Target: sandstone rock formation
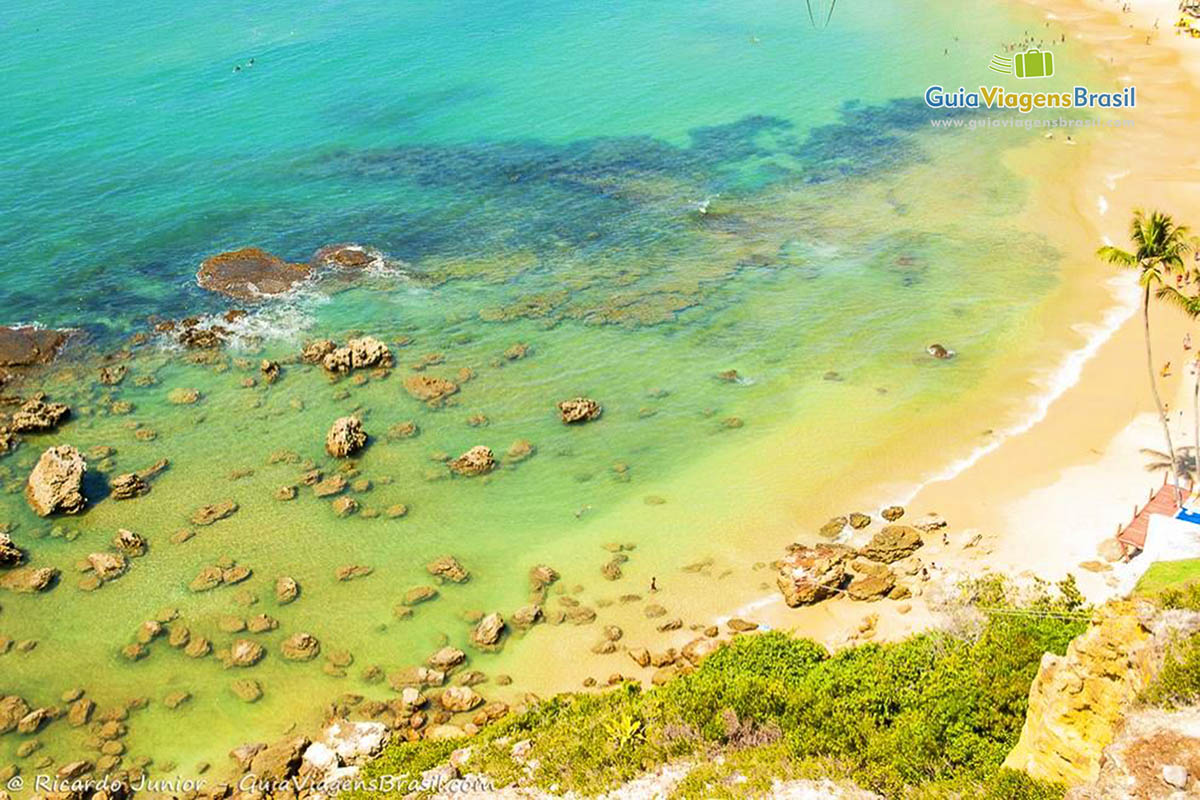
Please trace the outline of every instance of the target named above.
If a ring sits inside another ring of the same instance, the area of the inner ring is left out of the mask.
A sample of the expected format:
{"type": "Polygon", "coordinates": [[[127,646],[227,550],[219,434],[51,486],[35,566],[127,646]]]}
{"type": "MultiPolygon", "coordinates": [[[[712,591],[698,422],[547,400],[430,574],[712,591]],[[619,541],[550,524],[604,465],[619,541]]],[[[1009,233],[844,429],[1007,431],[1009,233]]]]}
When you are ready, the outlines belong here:
{"type": "Polygon", "coordinates": [[[485,474],[493,470],[495,466],[494,452],[486,446],[475,446],[458,457],[448,462],[448,466],[454,473],[465,476],[476,476],[485,474]]]}
{"type": "Polygon", "coordinates": [[[501,614],[495,612],[485,616],[478,624],[472,633],[472,641],[477,645],[484,647],[491,647],[499,644],[505,629],[505,622],[501,614]]]}
{"type": "Polygon", "coordinates": [[[238,510],[238,504],[232,498],[218,503],[201,507],[191,516],[191,522],[196,525],[208,526],[228,517],[238,510]]]}
{"type": "Polygon", "coordinates": [[[52,362],[70,335],[70,331],[49,330],[30,327],[10,327],[0,326],[0,367],[25,367],[52,362]]]}
{"type": "Polygon", "coordinates": [[[267,296],[282,294],[309,277],[313,269],[307,264],[289,263],[259,248],[249,247],[216,255],[204,260],[197,274],[197,282],[202,288],[245,301],[255,301],[267,296]]]}
{"type": "Polygon", "coordinates": [[[367,435],[359,419],[352,416],[338,418],[333,424],[326,437],[325,444],[326,451],[335,458],[345,458],[362,449],[367,441],[367,435]]]}
{"type": "Polygon", "coordinates": [[[846,546],[833,544],[818,544],[814,546],[793,545],[788,555],[780,562],[777,583],[789,607],[812,604],[831,596],[841,589],[847,577],[846,562],[854,556],[854,550],[846,546]]]}
{"type": "Polygon", "coordinates": [[[439,703],[444,709],[453,713],[469,711],[484,703],[484,699],[469,687],[461,686],[456,686],[445,689],[439,697],[439,703]]]}
{"type": "Polygon", "coordinates": [[[32,593],[44,591],[50,587],[59,574],[59,570],[48,567],[35,568],[31,567],[21,567],[0,573],[0,588],[19,593],[32,593]]]}
{"type": "Polygon", "coordinates": [[[1154,709],[1141,710],[1127,715],[1120,725],[1116,738],[1103,750],[1099,774],[1096,780],[1073,788],[1065,796],[1064,800],[1115,800],[1127,798],[1154,800],[1200,797],[1200,706],[1169,711],[1154,709]]]}
{"type": "Polygon", "coordinates": [[[597,419],[602,414],[602,408],[596,401],[585,397],[578,397],[562,401],[557,404],[561,419],[564,424],[571,424],[587,422],[597,419]]]}
{"type": "Polygon", "coordinates": [[[888,525],[875,534],[865,547],[861,548],[860,553],[863,557],[886,564],[905,558],[913,553],[923,544],[920,531],[912,527],[904,525],[888,525]]]}
{"type": "Polygon", "coordinates": [[[386,344],[372,336],[349,340],[345,347],[336,348],[325,354],[322,360],[323,367],[329,372],[338,373],[347,373],[357,369],[392,366],[393,361],[391,353],[386,344]]]}
{"type": "Polygon", "coordinates": [[[462,583],[468,581],[469,573],[452,555],[442,555],[426,565],[427,571],[432,575],[457,583],[462,583]]]}
{"type": "Polygon", "coordinates": [[[281,653],[285,659],[293,661],[310,661],[320,653],[320,642],[310,634],[301,632],[294,634],[286,639],[281,644],[281,653]]]}
{"type": "Polygon", "coordinates": [[[1200,626],[1197,615],[1169,611],[1155,619],[1153,609],[1132,601],[1113,601],[1098,611],[1087,631],[1071,642],[1064,657],[1046,653],[1030,690],[1028,711],[1019,741],[1004,761],[1004,766],[1023,771],[1038,779],[1070,785],[1095,780],[1100,773],[1102,750],[1111,743],[1118,726],[1131,703],[1146,688],[1160,666],[1163,641],[1178,632],[1183,625],[1188,632],[1200,626]]]}
{"type": "Polygon", "coordinates": [[[77,449],[66,444],[45,450],[30,475],[25,492],[26,499],[37,516],[46,517],[54,513],[77,514],[85,508],[86,501],[82,493],[82,481],[87,468],[86,462],[77,449]]]}
{"type": "Polygon", "coordinates": [[[23,559],[23,553],[13,542],[9,535],[5,533],[0,533],[0,567],[9,568],[19,565],[23,559]]]}
{"type": "Polygon", "coordinates": [[[40,399],[31,399],[20,406],[19,410],[13,414],[8,426],[11,431],[17,433],[33,433],[49,431],[55,428],[70,415],[70,411],[67,405],[60,403],[48,403],[40,399]]]}

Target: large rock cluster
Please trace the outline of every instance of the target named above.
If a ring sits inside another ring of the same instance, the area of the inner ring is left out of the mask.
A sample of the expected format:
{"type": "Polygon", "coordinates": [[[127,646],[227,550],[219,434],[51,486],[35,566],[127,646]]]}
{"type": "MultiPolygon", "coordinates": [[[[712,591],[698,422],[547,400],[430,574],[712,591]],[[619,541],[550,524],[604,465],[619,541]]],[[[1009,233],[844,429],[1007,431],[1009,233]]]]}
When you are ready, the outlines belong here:
{"type": "Polygon", "coordinates": [[[366,445],[367,435],[360,420],[352,416],[339,418],[335,421],[327,435],[325,443],[326,451],[335,458],[345,458],[359,451],[366,445]]]}
{"type": "Polygon", "coordinates": [[[888,525],[875,534],[868,543],[858,550],[843,544],[792,545],[787,555],[777,563],[777,584],[787,604],[792,607],[817,603],[836,594],[844,594],[853,600],[872,601],[887,597],[899,598],[908,595],[910,591],[900,580],[890,565],[912,555],[922,544],[920,532],[913,528],[901,525],[888,525]]]}
{"type": "Polygon", "coordinates": [[[259,248],[249,247],[222,253],[204,260],[197,274],[197,282],[202,288],[245,301],[259,300],[266,296],[282,294],[308,278],[312,272],[311,265],[300,263],[290,263],[259,248]]]}

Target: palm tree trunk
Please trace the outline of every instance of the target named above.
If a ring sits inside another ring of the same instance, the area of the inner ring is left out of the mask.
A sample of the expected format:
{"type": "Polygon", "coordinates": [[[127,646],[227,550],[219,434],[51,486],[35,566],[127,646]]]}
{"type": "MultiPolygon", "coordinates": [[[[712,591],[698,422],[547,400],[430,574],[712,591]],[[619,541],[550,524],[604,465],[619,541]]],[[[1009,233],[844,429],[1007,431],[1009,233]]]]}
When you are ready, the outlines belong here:
{"type": "Polygon", "coordinates": [[[1193,396],[1194,449],[1193,453],[1195,470],[1193,474],[1192,485],[1193,492],[1200,486],[1200,358],[1197,358],[1193,365],[1195,375],[1194,379],[1193,396]]]}
{"type": "Polygon", "coordinates": [[[1150,288],[1148,282],[1144,289],[1142,314],[1144,325],[1144,335],[1148,372],[1152,393],[1161,422],[1167,446],[1167,453],[1169,460],[1169,469],[1174,485],[1177,505],[1182,505],[1182,496],[1176,464],[1176,458],[1165,409],[1158,390],[1152,353],[1149,318],[1150,288]]]}

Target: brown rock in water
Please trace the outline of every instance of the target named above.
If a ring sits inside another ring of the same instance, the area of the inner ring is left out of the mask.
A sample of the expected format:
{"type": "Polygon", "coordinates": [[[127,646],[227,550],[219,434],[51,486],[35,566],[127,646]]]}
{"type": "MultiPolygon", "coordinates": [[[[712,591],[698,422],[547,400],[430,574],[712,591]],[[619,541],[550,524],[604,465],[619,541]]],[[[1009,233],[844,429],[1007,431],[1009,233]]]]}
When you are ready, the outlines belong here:
{"type": "Polygon", "coordinates": [[[443,555],[430,562],[426,566],[427,571],[432,575],[457,583],[466,582],[469,578],[469,572],[451,555],[443,555]]]}
{"type": "Polygon", "coordinates": [[[251,703],[255,702],[261,698],[263,694],[262,686],[258,681],[251,679],[239,679],[232,682],[231,689],[236,696],[244,702],[251,703]]]}
{"type": "Polygon", "coordinates": [[[504,460],[506,464],[514,464],[522,462],[533,456],[536,452],[536,449],[532,443],[525,439],[518,439],[512,443],[506,452],[504,460]]]}
{"type": "Polygon", "coordinates": [[[125,573],[128,565],[123,555],[112,553],[93,553],[87,556],[87,561],[98,578],[105,581],[111,580],[125,573]]]}
{"type": "Polygon", "coordinates": [[[343,582],[370,575],[374,571],[371,567],[364,565],[343,565],[336,568],[335,573],[336,580],[343,582]]]}
{"type": "Polygon", "coordinates": [[[438,593],[436,588],[429,586],[418,586],[410,589],[404,594],[403,604],[407,606],[414,606],[427,601],[434,599],[438,593]]]}
{"type": "Polygon", "coordinates": [[[557,404],[561,419],[564,424],[572,424],[593,421],[601,416],[602,408],[596,401],[585,397],[577,397],[569,400],[562,401],[557,404]]]}
{"type": "Polygon", "coordinates": [[[281,367],[278,361],[263,359],[260,364],[260,371],[266,383],[271,384],[275,382],[279,377],[281,373],[281,367]]]}
{"type": "Polygon", "coordinates": [[[341,518],[351,516],[359,510],[360,504],[353,497],[344,496],[338,498],[332,502],[331,507],[337,517],[341,518]]]}
{"type": "Polygon", "coordinates": [[[294,634],[283,641],[281,645],[281,653],[285,659],[293,661],[310,661],[320,653],[320,642],[310,634],[301,632],[294,634]]]}
{"type": "Polygon", "coordinates": [[[340,243],[325,246],[317,250],[310,259],[309,263],[315,269],[325,269],[329,268],[355,270],[362,269],[377,264],[383,264],[385,260],[382,254],[374,249],[351,243],[340,243]]]}
{"type": "Polygon", "coordinates": [[[530,604],[517,609],[512,616],[512,623],[516,626],[522,628],[528,628],[532,626],[543,619],[543,610],[541,606],[537,604],[530,604]]]}
{"type": "Polygon", "coordinates": [[[346,373],[356,369],[379,367],[391,367],[393,362],[391,353],[386,344],[372,336],[355,339],[350,339],[345,347],[336,348],[325,355],[322,360],[323,367],[329,372],[346,373]]]}
{"type": "Polygon", "coordinates": [[[362,449],[367,441],[367,435],[364,430],[361,421],[355,417],[349,416],[337,419],[333,424],[326,437],[325,446],[327,453],[336,458],[345,458],[362,449]]]}
{"type": "Polygon", "coordinates": [[[448,672],[455,667],[460,665],[466,661],[466,654],[460,649],[450,646],[446,646],[441,648],[430,656],[426,663],[432,668],[444,672],[448,672]]]}
{"type": "Polygon", "coordinates": [[[21,719],[30,713],[30,708],[24,699],[16,695],[0,696],[0,736],[16,729],[21,719]]]}
{"type": "Polygon", "coordinates": [[[780,563],[777,584],[788,606],[795,607],[816,603],[832,595],[841,589],[846,579],[846,562],[853,557],[854,551],[845,545],[819,544],[814,546],[793,545],[789,553],[780,563]]]}
{"type": "Polygon", "coordinates": [[[127,375],[128,367],[123,364],[118,364],[102,367],[99,371],[97,380],[104,385],[117,385],[121,383],[127,375]]]}
{"type": "Polygon", "coordinates": [[[871,560],[887,564],[903,559],[915,552],[923,543],[920,531],[912,527],[904,525],[888,525],[875,534],[867,545],[859,551],[862,556],[871,560]]]}
{"type": "Polygon", "coordinates": [[[839,516],[831,519],[820,528],[818,532],[821,537],[832,539],[838,537],[844,529],[848,522],[847,517],[839,516]]]}
{"type": "Polygon", "coordinates": [[[437,404],[458,391],[458,385],[452,381],[446,379],[423,374],[417,374],[406,377],[404,381],[404,389],[415,398],[433,404],[437,404]]]}
{"type": "Polygon", "coordinates": [[[346,480],[342,475],[338,474],[325,479],[318,482],[313,485],[313,492],[316,497],[321,498],[333,496],[338,494],[345,490],[348,484],[346,480]]]}
{"type": "Polygon", "coordinates": [[[209,640],[201,636],[193,636],[184,649],[185,654],[189,657],[194,658],[202,658],[208,655],[212,649],[209,640]]]}
{"type": "Polygon", "coordinates": [[[471,634],[472,641],[477,645],[488,647],[497,645],[502,638],[505,628],[505,620],[499,613],[493,612],[482,619],[471,634]]]}
{"type": "Polygon", "coordinates": [[[274,499],[284,502],[294,500],[298,494],[298,487],[294,485],[285,485],[285,486],[278,487],[274,493],[274,499]]]}
{"type": "Polygon", "coordinates": [[[871,522],[871,516],[858,512],[854,512],[849,515],[848,522],[853,529],[858,530],[868,527],[871,522]]]}
{"type": "Polygon", "coordinates": [[[32,399],[20,406],[19,410],[12,414],[8,427],[13,433],[32,433],[51,431],[70,415],[69,407],[61,403],[47,403],[39,399],[32,399]]]}
{"type": "Polygon", "coordinates": [[[110,497],[115,500],[128,500],[147,493],[150,489],[149,485],[138,473],[125,473],[115,477],[110,484],[110,497]]]}
{"type": "Polygon", "coordinates": [[[193,388],[183,387],[177,387],[170,390],[167,395],[168,402],[174,405],[193,405],[200,401],[201,395],[199,391],[193,388]]]}
{"type": "Polygon", "coordinates": [[[883,509],[881,515],[887,522],[894,522],[903,516],[905,512],[904,507],[893,505],[883,509]]]}
{"type": "Polygon", "coordinates": [[[193,592],[202,592],[214,589],[221,585],[224,581],[224,572],[219,566],[208,566],[203,568],[189,584],[189,590],[193,592]]]}
{"type": "Polygon", "coordinates": [[[759,628],[759,624],[754,622],[735,617],[727,621],[727,627],[732,631],[739,633],[747,632],[755,630],[759,628]]]}
{"type": "Polygon", "coordinates": [[[222,253],[204,260],[197,274],[197,282],[204,289],[224,294],[240,300],[251,301],[261,300],[265,296],[282,294],[309,277],[313,269],[307,264],[289,263],[259,248],[249,247],[238,250],[222,253]]]}
{"type": "Polygon", "coordinates": [[[230,516],[238,510],[238,504],[230,498],[216,504],[205,506],[194,512],[191,518],[191,522],[196,525],[207,526],[230,516]]]}
{"type": "Polygon", "coordinates": [[[559,575],[556,570],[545,564],[534,566],[530,571],[529,576],[531,587],[534,591],[541,591],[555,582],[559,579],[559,575]]]}
{"type": "Polygon", "coordinates": [[[336,343],[331,340],[325,339],[321,339],[307,342],[303,345],[301,356],[303,361],[307,363],[322,363],[326,355],[334,351],[337,347],[336,343]]]}
{"type": "Polygon", "coordinates": [[[81,727],[89,722],[94,711],[95,707],[95,703],[91,700],[87,698],[82,698],[72,702],[69,708],[67,716],[68,724],[72,727],[81,727]]]}
{"type": "Polygon", "coordinates": [[[222,659],[227,667],[245,668],[257,664],[265,655],[265,650],[259,643],[243,638],[234,640],[226,657],[222,659]]]}
{"type": "Polygon", "coordinates": [[[11,538],[7,533],[0,533],[0,567],[8,568],[19,565],[23,559],[23,553],[20,549],[16,547],[11,538]]]}
{"type": "Polygon", "coordinates": [[[454,686],[443,691],[439,697],[439,703],[444,709],[453,713],[467,712],[483,704],[484,700],[471,687],[461,686],[454,686]]]}
{"type": "Polygon", "coordinates": [[[448,462],[449,468],[457,474],[465,476],[476,476],[488,473],[495,467],[495,462],[493,451],[485,446],[475,446],[457,458],[448,462]]]}
{"type": "Polygon", "coordinates": [[[87,469],[86,461],[76,448],[68,445],[60,445],[46,450],[39,459],[29,477],[25,492],[28,503],[38,516],[45,517],[55,513],[76,514],[84,509],[86,501],[82,493],[82,481],[87,469]]]}
{"type": "Polygon", "coordinates": [[[30,327],[10,327],[0,326],[0,367],[24,367],[51,363],[71,334],[67,331],[49,330],[30,327]]]}
{"type": "Polygon", "coordinates": [[[415,422],[411,421],[403,421],[392,426],[388,429],[387,434],[388,438],[395,439],[411,438],[419,434],[419,429],[415,422]]]}
{"type": "Polygon", "coordinates": [[[59,570],[48,567],[35,568],[31,567],[21,567],[0,573],[0,588],[19,593],[34,593],[44,591],[50,587],[59,574],[59,570]]]}
{"type": "Polygon", "coordinates": [[[288,576],[281,576],[276,579],[274,590],[277,603],[281,605],[285,605],[292,602],[299,596],[300,588],[296,580],[288,576]]]}

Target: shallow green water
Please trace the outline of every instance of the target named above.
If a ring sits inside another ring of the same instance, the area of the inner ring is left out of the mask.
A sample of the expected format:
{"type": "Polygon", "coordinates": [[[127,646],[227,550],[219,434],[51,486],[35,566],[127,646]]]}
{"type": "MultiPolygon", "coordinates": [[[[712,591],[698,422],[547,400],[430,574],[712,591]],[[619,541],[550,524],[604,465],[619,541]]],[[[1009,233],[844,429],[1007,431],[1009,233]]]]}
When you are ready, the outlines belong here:
{"type": "MultiPolygon", "coordinates": [[[[348,286],[333,279],[252,314],[220,371],[151,345],[138,351],[120,388],[97,387],[90,365],[44,387],[76,410],[74,421],[0,461],[0,517],[35,563],[63,568],[62,583],[46,595],[0,597],[0,634],[40,641],[33,653],[0,655],[0,689],[50,704],[66,688],[81,684],[102,706],[186,688],[195,698],[173,713],[157,703],[131,720],[130,752],[190,770],[242,741],[274,735],[344,691],[389,695],[356,677],[370,664],[390,670],[418,662],[443,639],[466,643],[465,609],[510,611],[525,601],[528,567],[546,559],[591,603],[631,589],[598,578],[602,542],[628,541],[672,567],[724,545],[680,524],[673,508],[746,508],[770,494],[770,450],[760,473],[721,475],[722,454],[752,452],[803,419],[814,478],[844,467],[884,431],[945,418],[984,381],[1020,380],[1022,358],[1037,353],[1035,311],[1058,284],[1054,246],[1011,226],[1029,190],[1000,164],[1004,148],[1029,141],[1029,134],[950,135],[931,131],[917,97],[931,81],[978,81],[992,48],[1029,25],[984,2],[943,12],[921,3],[842,4],[832,29],[814,34],[801,4],[701,4],[448,4],[266,5],[245,16],[208,7],[107,9],[49,5],[12,12],[0,37],[0,84],[15,110],[0,120],[7,182],[0,183],[0,321],[86,327],[98,349],[111,349],[147,316],[223,310],[229,304],[194,287],[195,264],[211,252],[253,243],[298,260],[328,241],[364,241],[405,262],[414,279],[378,275],[348,286]],[[129,502],[98,501],[80,518],[38,521],[19,494],[38,452],[55,442],[116,447],[109,476],[172,460],[148,496],[129,502]],[[267,462],[283,449],[333,469],[321,446],[328,424],[345,413],[360,414],[373,440],[358,466],[374,486],[358,498],[369,509],[407,503],[407,518],[340,519],[304,489],[292,504],[272,499],[277,486],[298,481],[299,465],[267,462]],[[160,642],[136,665],[119,658],[140,622],[167,606],[220,647],[235,637],[217,630],[219,615],[266,612],[281,620],[264,663],[243,672],[189,659],[160,642]],[[318,369],[289,364],[277,385],[241,387],[261,356],[294,356],[303,337],[358,331],[396,343],[397,370],[387,379],[330,384],[318,369]],[[74,563],[105,545],[119,526],[144,534],[152,549],[124,576],[92,594],[78,591],[74,563]],[[487,479],[451,478],[433,455],[485,444],[502,454],[515,439],[532,440],[538,454],[487,479]],[[406,588],[426,581],[424,562],[446,551],[459,556],[474,576],[401,622],[391,612],[406,588]],[[451,406],[429,410],[401,390],[409,365],[434,351],[446,357],[430,374],[475,370],[451,406]],[[278,658],[277,642],[301,629],[356,657],[346,679],[278,658]],[[255,571],[244,585],[196,595],[186,585],[200,568],[227,554],[255,571]],[[168,542],[197,506],[231,496],[241,510],[179,546],[168,542]],[[604,403],[602,420],[576,429],[559,424],[553,402],[580,393],[604,403]],[[610,524],[616,509],[662,496],[661,513],[636,530],[610,524]],[[262,681],[267,696],[250,707],[232,698],[228,683],[246,675],[262,681]],[[302,599],[277,609],[270,588],[278,573],[298,578],[302,599]],[[335,566],[363,563],[377,571],[360,581],[337,583],[335,566]],[[202,391],[197,406],[170,406],[166,392],[181,385],[202,391]],[[960,350],[949,364],[922,355],[934,338],[960,350]],[[389,441],[388,427],[414,419],[419,437],[389,441]],[[500,356],[514,341],[531,344],[530,357],[509,363],[500,356]],[[251,609],[234,603],[243,586],[260,598],[251,609]],[[733,367],[747,380],[731,385],[715,375],[733,367]],[[154,441],[137,440],[129,423],[156,431],[154,441]],[[114,400],[133,403],[129,416],[108,414],[114,400]],[[971,42],[955,23],[971,16],[971,42]]],[[[38,737],[57,761],[77,752],[82,735],[56,722],[38,737]]],[[[19,739],[0,738],[0,765],[12,759],[19,739]]],[[[502,657],[473,653],[471,665],[488,672],[502,657]]]]}

